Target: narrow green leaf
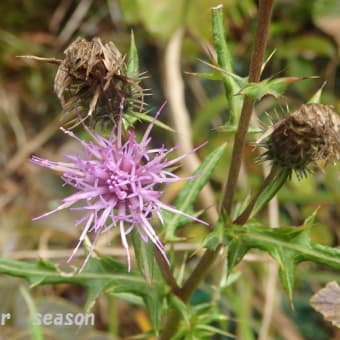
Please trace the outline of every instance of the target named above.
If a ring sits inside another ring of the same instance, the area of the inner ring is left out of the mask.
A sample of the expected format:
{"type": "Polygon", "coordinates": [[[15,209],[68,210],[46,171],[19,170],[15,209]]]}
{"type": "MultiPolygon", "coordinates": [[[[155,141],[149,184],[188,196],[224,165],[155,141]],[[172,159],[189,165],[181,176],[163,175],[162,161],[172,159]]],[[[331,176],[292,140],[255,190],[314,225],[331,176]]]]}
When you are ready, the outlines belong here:
{"type": "Polygon", "coordinates": [[[114,291],[116,290],[106,290],[107,293],[115,297],[123,300],[131,304],[133,304],[139,306],[144,307],[145,305],[143,298],[132,293],[116,292],[114,291]]]}
{"type": "Polygon", "coordinates": [[[279,172],[271,182],[264,189],[260,194],[257,199],[255,203],[251,213],[250,218],[254,217],[259,211],[267,205],[267,204],[275,195],[280,189],[286,181],[290,174],[290,171],[287,169],[280,169],[279,172]]]}
{"type": "Polygon", "coordinates": [[[160,330],[161,323],[161,319],[163,315],[162,310],[163,312],[163,307],[165,296],[165,292],[164,285],[162,286],[156,286],[150,287],[150,290],[144,299],[146,307],[148,311],[155,335],[158,335],[160,330]]]}
{"type": "Polygon", "coordinates": [[[285,91],[289,85],[298,81],[315,78],[316,77],[282,77],[284,78],[267,79],[256,83],[250,82],[237,93],[237,95],[246,95],[251,97],[256,100],[260,100],[262,98],[266,95],[271,95],[277,98],[281,96],[285,91]]]}
{"type": "Polygon", "coordinates": [[[20,286],[20,291],[28,307],[29,312],[30,326],[32,340],[41,340],[45,339],[43,337],[42,330],[40,326],[35,324],[34,320],[37,313],[35,305],[33,300],[31,296],[27,290],[22,286],[21,288],[20,286]]]}
{"type": "Polygon", "coordinates": [[[141,273],[144,277],[147,284],[151,286],[152,284],[154,266],[157,266],[155,262],[155,258],[153,254],[153,246],[152,242],[144,242],[136,230],[133,230],[131,234],[132,234],[132,238],[135,255],[139,269],[141,273]]]}
{"type": "Polygon", "coordinates": [[[291,173],[289,169],[281,168],[273,166],[270,172],[265,179],[262,184],[258,191],[250,201],[240,215],[234,220],[234,224],[241,225],[245,224],[248,220],[256,215],[274,196],[283,185],[290,174],[291,173]]]}
{"type": "Polygon", "coordinates": [[[127,76],[132,79],[137,80],[138,80],[139,76],[139,63],[138,52],[136,47],[135,42],[133,31],[131,31],[130,47],[129,50],[127,64],[127,76]]]}
{"type": "Polygon", "coordinates": [[[226,41],[226,34],[224,20],[224,10],[222,5],[216,5],[218,6],[211,8],[212,28],[213,38],[215,47],[217,52],[218,62],[221,67],[228,72],[232,72],[233,70],[232,64],[233,64],[232,56],[228,45],[226,41]]]}
{"type": "Polygon", "coordinates": [[[311,215],[306,218],[303,225],[306,227],[312,227],[315,222],[315,221],[319,208],[317,208],[311,215]]]}
{"type": "Polygon", "coordinates": [[[218,80],[222,80],[222,78],[221,73],[215,71],[211,73],[206,73],[200,72],[202,73],[190,72],[185,72],[185,74],[197,77],[203,79],[214,80],[214,81],[218,80]]]}
{"type": "MultiPolygon", "coordinates": [[[[139,112],[132,112],[131,115],[143,121],[151,123],[154,119],[153,117],[145,113],[139,112]]],[[[166,124],[158,120],[157,120],[154,122],[155,126],[156,126],[168,131],[173,132],[175,132],[176,131],[166,124]]]]}
{"type": "MultiPolygon", "coordinates": [[[[209,179],[211,174],[212,173],[223,154],[226,144],[223,144],[218,148],[208,155],[198,168],[194,173],[194,175],[200,175],[196,178],[187,182],[175,202],[176,208],[184,212],[189,213],[192,211],[195,202],[200,192],[209,179]]],[[[175,237],[175,232],[181,220],[181,215],[164,212],[164,224],[166,229],[165,234],[167,240],[173,240],[175,237]]]]}
{"type": "Polygon", "coordinates": [[[158,282],[162,282],[162,278],[154,253],[154,247],[152,242],[145,243],[141,238],[137,231],[134,230],[132,233],[132,239],[136,258],[139,269],[141,273],[144,277],[146,282],[149,287],[149,291],[147,295],[145,295],[144,299],[156,336],[158,333],[160,328],[160,324],[162,313],[162,308],[165,295],[165,285],[153,284],[154,281],[158,282]]]}
{"type": "Polygon", "coordinates": [[[222,335],[226,337],[229,337],[233,335],[233,334],[222,330],[213,326],[207,325],[198,325],[197,328],[197,330],[202,331],[206,331],[208,336],[211,336],[211,334],[218,335],[222,335]]]}
{"type": "MultiPolygon", "coordinates": [[[[212,8],[211,11],[212,25],[213,39],[216,50],[217,56],[217,60],[222,69],[228,73],[233,73],[233,62],[229,47],[226,40],[226,34],[224,22],[224,13],[222,4],[217,6],[212,8]]],[[[237,115],[239,111],[241,102],[240,103],[240,99],[234,96],[239,90],[237,83],[235,82],[233,78],[224,73],[221,73],[222,78],[225,89],[226,97],[228,101],[229,109],[229,116],[226,122],[226,125],[234,125],[237,120],[237,115]]]]}
{"type": "Polygon", "coordinates": [[[207,79],[216,80],[223,80],[222,76],[220,75],[224,74],[226,76],[230,77],[234,80],[236,84],[236,89],[234,89],[238,91],[242,88],[248,83],[248,77],[243,77],[231,71],[221,68],[221,67],[203,60],[199,59],[200,62],[213,69],[213,72],[219,75],[218,77],[213,76],[211,79],[208,73],[194,73],[186,72],[187,74],[191,74],[199,76],[202,74],[204,79],[206,74],[207,78],[207,79]]]}
{"type": "Polygon", "coordinates": [[[174,309],[178,311],[181,316],[183,321],[188,325],[190,324],[189,315],[189,313],[187,313],[188,306],[181,300],[176,296],[175,295],[171,295],[169,299],[169,303],[172,307],[174,309]]]}

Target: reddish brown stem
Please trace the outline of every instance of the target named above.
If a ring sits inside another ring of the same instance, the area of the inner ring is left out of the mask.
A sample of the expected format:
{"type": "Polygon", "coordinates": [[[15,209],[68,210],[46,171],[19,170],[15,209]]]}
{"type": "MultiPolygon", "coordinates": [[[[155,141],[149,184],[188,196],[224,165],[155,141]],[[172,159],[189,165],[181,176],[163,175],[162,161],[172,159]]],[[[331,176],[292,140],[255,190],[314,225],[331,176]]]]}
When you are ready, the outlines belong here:
{"type": "MultiPolygon", "coordinates": [[[[254,99],[246,96],[244,100],[237,130],[235,135],[235,139],[229,173],[224,189],[221,209],[227,212],[230,217],[231,214],[232,204],[240,169],[246,138],[251,116],[253,111],[254,99]]],[[[258,24],[255,38],[254,47],[251,59],[249,74],[249,82],[259,82],[263,60],[268,38],[268,34],[272,8],[273,4],[273,0],[260,0],[259,3],[258,20],[258,24]]]]}

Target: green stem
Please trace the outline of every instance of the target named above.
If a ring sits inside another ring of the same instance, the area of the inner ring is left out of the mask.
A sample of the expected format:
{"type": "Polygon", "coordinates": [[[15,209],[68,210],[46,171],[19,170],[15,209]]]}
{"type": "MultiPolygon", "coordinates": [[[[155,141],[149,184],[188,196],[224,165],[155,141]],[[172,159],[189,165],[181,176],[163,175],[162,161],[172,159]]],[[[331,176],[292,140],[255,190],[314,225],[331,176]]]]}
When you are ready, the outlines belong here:
{"type": "Polygon", "coordinates": [[[110,294],[107,294],[106,299],[107,297],[108,309],[108,333],[113,336],[118,336],[118,313],[116,299],[117,298],[110,294]]]}
{"type": "Polygon", "coordinates": [[[172,292],[176,295],[180,296],[180,288],[177,283],[172,273],[168,264],[165,260],[163,255],[161,254],[159,249],[155,246],[153,247],[155,258],[156,256],[157,263],[163,277],[165,281],[171,289],[172,292]]]}
{"type": "Polygon", "coordinates": [[[282,186],[287,178],[289,174],[289,170],[284,170],[283,176],[277,175],[279,170],[276,166],[273,166],[270,172],[263,182],[261,186],[258,191],[249,203],[245,210],[233,221],[233,224],[244,225],[250,217],[255,205],[257,205],[258,200],[261,195],[266,191],[266,189],[270,188],[272,183],[277,181],[274,180],[279,178],[279,184],[275,186],[275,189],[269,191],[271,192],[266,195],[266,199],[257,208],[255,213],[259,211],[278,191],[282,186]]]}
{"type": "Polygon", "coordinates": [[[226,34],[225,30],[224,21],[223,5],[219,5],[212,8],[212,27],[213,39],[217,55],[217,60],[220,67],[225,71],[221,74],[229,107],[229,116],[226,123],[228,125],[233,125],[236,123],[237,107],[237,102],[240,100],[234,94],[238,92],[239,88],[235,81],[230,75],[233,71],[232,62],[232,56],[231,54],[225,38],[226,34]]]}
{"type": "Polygon", "coordinates": [[[204,278],[208,272],[211,266],[214,262],[218,254],[222,247],[220,244],[215,250],[207,249],[201,258],[198,264],[184,284],[180,292],[180,295],[184,301],[188,301],[200,283],[204,278]]]}
{"type": "MultiPolygon", "coordinates": [[[[211,267],[223,245],[219,245],[215,250],[207,249],[196,268],[194,270],[183,286],[180,290],[178,295],[182,300],[184,302],[188,302],[192,295],[211,267]]],[[[167,318],[165,326],[159,340],[170,340],[177,330],[177,326],[181,319],[180,313],[176,310],[172,310],[169,314],[167,318]]]]}

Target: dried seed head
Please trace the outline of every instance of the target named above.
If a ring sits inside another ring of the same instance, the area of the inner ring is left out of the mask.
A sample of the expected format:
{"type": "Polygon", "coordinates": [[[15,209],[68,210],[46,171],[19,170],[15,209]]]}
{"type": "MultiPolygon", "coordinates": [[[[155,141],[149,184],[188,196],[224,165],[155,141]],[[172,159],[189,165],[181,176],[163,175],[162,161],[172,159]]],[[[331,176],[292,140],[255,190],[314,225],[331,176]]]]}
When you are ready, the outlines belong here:
{"type": "Polygon", "coordinates": [[[91,117],[91,123],[96,123],[104,121],[114,121],[121,110],[120,105],[124,101],[124,112],[129,111],[138,103],[142,103],[143,92],[139,85],[139,81],[129,78],[126,74],[126,67],[123,56],[114,43],[110,42],[103,44],[99,38],[95,38],[91,41],[81,38],[77,38],[65,51],[65,58],[61,63],[56,74],[54,86],[55,91],[61,102],[66,119],[70,117],[74,118],[76,112],[88,112],[84,118],[91,117]]]}
{"type": "Polygon", "coordinates": [[[270,160],[275,165],[295,171],[299,177],[305,176],[311,170],[310,165],[316,161],[320,161],[327,162],[331,160],[340,160],[340,116],[333,111],[330,106],[319,104],[306,104],[301,106],[298,110],[292,113],[286,118],[277,122],[268,130],[264,134],[260,139],[262,145],[268,150],[261,156],[263,160],[270,160]]]}

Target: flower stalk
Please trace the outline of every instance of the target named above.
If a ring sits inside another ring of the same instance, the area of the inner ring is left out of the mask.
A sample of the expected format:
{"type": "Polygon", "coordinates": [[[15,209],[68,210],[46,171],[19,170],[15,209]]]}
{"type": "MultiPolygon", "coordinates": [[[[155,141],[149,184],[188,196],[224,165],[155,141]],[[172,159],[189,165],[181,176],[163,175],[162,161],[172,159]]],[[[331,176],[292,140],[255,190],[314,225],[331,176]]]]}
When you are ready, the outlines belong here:
{"type": "MultiPolygon", "coordinates": [[[[226,211],[230,217],[233,198],[240,169],[242,156],[251,115],[253,111],[254,100],[249,97],[245,97],[237,130],[234,144],[231,163],[228,177],[223,192],[223,199],[220,208],[221,212],[226,211]]],[[[265,51],[268,37],[269,26],[272,12],[273,0],[259,0],[258,18],[256,34],[254,45],[254,49],[252,54],[249,73],[249,81],[255,82],[259,81],[265,51]]],[[[222,246],[219,246],[214,250],[207,249],[197,265],[181,289],[179,293],[185,303],[190,298],[213,264],[222,246]]],[[[172,310],[165,322],[162,334],[160,340],[169,340],[174,334],[180,321],[180,316],[178,311],[172,310]]]]}
{"type": "MultiPolygon", "coordinates": [[[[229,217],[231,214],[233,199],[241,166],[242,157],[251,116],[253,112],[254,103],[254,99],[248,96],[247,95],[244,99],[239,122],[235,137],[228,177],[223,192],[223,198],[221,206],[221,210],[226,212],[229,217]]],[[[261,71],[268,38],[269,27],[270,23],[273,4],[273,0],[260,0],[259,3],[257,28],[255,37],[253,53],[252,53],[249,72],[249,82],[258,82],[260,79],[261,71]]]]}

